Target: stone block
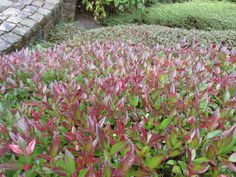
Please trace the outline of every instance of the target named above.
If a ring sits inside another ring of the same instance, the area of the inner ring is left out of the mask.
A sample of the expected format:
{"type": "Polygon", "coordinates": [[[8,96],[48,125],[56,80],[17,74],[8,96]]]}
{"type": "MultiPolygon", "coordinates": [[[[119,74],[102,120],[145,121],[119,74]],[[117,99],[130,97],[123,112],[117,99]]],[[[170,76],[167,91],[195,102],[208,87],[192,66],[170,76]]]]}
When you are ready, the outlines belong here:
{"type": "Polygon", "coordinates": [[[33,0],[19,0],[19,3],[26,5],[30,5],[31,4],[33,0]]]}
{"type": "Polygon", "coordinates": [[[39,8],[37,12],[38,13],[46,16],[46,18],[49,18],[51,14],[51,11],[47,9],[41,8],[39,8]]]}
{"type": "Polygon", "coordinates": [[[40,1],[35,0],[37,1],[33,1],[31,5],[38,7],[42,7],[44,4],[44,2],[40,1]]]}
{"type": "Polygon", "coordinates": [[[6,16],[15,16],[19,14],[20,12],[20,10],[16,8],[11,7],[9,8],[4,11],[3,12],[2,14],[6,16]]]}
{"type": "Polygon", "coordinates": [[[31,6],[26,6],[23,10],[27,12],[33,13],[37,11],[39,9],[37,7],[33,6],[29,5],[31,6]]]}
{"type": "Polygon", "coordinates": [[[12,44],[10,44],[4,40],[0,38],[0,53],[1,53],[8,49],[11,45],[12,44]]]}
{"type": "Polygon", "coordinates": [[[12,44],[20,43],[22,39],[22,37],[13,33],[14,32],[9,32],[11,33],[6,33],[3,35],[2,36],[3,39],[9,43],[12,44]]]}
{"type": "Polygon", "coordinates": [[[3,22],[0,26],[0,30],[3,31],[8,32],[12,30],[16,25],[16,24],[8,22],[3,22]]]}
{"type": "Polygon", "coordinates": [[[36,27],[37,23],[36,21],[28,18],[26,18],[19,23],[25,26],[30,27],[32,29],[34,29],[36,27]]]}
{"type": "Polygon", "coordinates": [[[45,20],[45,16],[41,14],[37,13],[34,14],[29,17],[30,18],[37,22],[41,24],[43,24],[45,20]]]}
{"type": "Polygon", "coordinates": [[[18,26],[12,31],[15,33],[21,36],[29,36],[31,32],[31,29],[29,27],[23,26],[18,26]]]}
{"type": "Polygon", "coordinates": [[[9,17],[6,21],[17,24],[18,23],[23,20],[22,18],[14,16],[10,16],[12,17],[9,17]]]}
{"type": "Polygon", "coordinates": [[[55,5],[61,3],[61,0],[45,0],[45,3],[54,4],[55,5]]]}
{"type": "Polygon", "coordinates": [[[16,16],[23,19],[26,18],[31,15],[33,14],[30,12],[24,11],[24,10],[20,12],[21,13],[16,16]]]}

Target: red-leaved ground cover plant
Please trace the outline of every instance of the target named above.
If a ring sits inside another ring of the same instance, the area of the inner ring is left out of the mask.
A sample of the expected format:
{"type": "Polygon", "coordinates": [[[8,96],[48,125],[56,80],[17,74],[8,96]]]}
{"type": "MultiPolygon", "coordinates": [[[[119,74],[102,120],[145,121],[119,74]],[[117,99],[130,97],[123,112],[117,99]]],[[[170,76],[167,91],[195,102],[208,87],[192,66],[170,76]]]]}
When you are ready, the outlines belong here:
{"type": "Polygon", "coordinates": [[[159,46],[151,48],[142,44],[137,45],[110,42],[96,43],[90,44],[85,43],[78,48],[71,48],[60,46],[44,51],[33,51],[25,50],[0,57],[0,176],[33,176],[114,177],[133,176],[137,177],[152,176],[203,176],[230,177],[236,175],[236,68],[236,53],[234,49],[230,51],[221,46],[210,46],[203,48],[196,44],[189,48],[179,45],[170,49],[159,46]]]}

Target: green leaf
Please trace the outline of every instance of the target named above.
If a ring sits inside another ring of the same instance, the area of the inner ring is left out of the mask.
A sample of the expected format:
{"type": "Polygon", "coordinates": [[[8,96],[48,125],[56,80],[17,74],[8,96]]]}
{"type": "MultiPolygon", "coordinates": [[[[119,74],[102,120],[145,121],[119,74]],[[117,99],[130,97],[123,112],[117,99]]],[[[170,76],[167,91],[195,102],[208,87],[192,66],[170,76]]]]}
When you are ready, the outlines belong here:
{"type": "Polygon", "coordinates": [[[141,157],[144,157],[149,151],[149,146],[144,146],[141,151],[140,154],[141,157]]]}
{"type": "Polygon", "coordinates": [[[178,150],[173,150],[175,151],[171,151],[169,155],[171,157],[175,157],[179,155],[180,153],[180,151],[178,150]]]}
{"type": "Polygon", "coordinates": [[[176,161],[174,160],[170,160],[165,163],[171,165],[176,165],[176,161]]]}
{"type": "Polygon", "coordinates": [[[163,157],[162,155],[157,155],[157,156],[150,158],[152,159],[147,160],[145,164],[146,164],[146,166],[152,169],[156,168],[157,167],[161,164],[163,157]]]}
{"type": "Polygon", "coordinates": [[[222,130],[217,130],[213,131],[207,134],[206,139],[210,139],[221,134],[222,132],[222,130]]]}
{"type": "Polygon", "coordinates": [[[108,163],[106,164],[105,165],[102,177],[112,177],[112,174],[111,169],[108,163]]]}
{"type": "Polygon", "coordinates": [[[183,175],[182,174],[182,172],[180,167],[178,166],[174,166],[172,170],[175,174],[183,175]]]}
{"type": "Polygon", "coordinates": [[[65,152],[65,163],[66,169],[69,174],[73,174],[75,170],[75,163],[74,158],[71,152],[67,150],[65,152]]]}
{"type": "Polygon", "coordinates": [[[163,74],[159,75],[159,80],[161,83],[167,78],[167,74],[163,74]]]}
{"type": "Polygon", "coordinates": [[[0,112],[3,113],[4,111],[4,109],[2,103],[0,101],[0,112]]]}
{"type": "Polygon", "coordinates": [[[206,157],[202,157],[194,160],[192,161],[197,164],[198,164],[210,162],[209,161],[206,157]]]}
{"type": "Polygon", "coordinates": [[[113,145],[110,151],[111,156],[112,156],[119,151],[120,151],[124,148],[126,143],[124,141],[120,141],[122,142],[119,142],[113,145]]]}
{"type": "Polygon", "coordinates": [[[160,125],[160,129],[162,129],[162,130],[166,128],[170,123],[172,119],[171,118],[167,118],[163,120],[160,125]]]}
{"type": "Polygon", "coordinates": [[[135,97],[131,100],[131,104],[135,107],[137,106],[139,101],[139,97],[137,96],[135,97]]]}
{"type": "Polygon", "coordinates": [[[81,169],[79,173],[78,177],[85,177],[86,174],[88,170],[86,167],[85,169],[81,169]]]}

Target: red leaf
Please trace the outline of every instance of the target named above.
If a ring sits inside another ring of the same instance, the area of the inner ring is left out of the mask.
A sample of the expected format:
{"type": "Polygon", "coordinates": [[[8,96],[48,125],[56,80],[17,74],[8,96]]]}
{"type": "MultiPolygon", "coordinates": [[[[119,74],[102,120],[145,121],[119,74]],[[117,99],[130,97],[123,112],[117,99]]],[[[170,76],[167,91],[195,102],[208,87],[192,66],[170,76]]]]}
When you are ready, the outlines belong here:
{"type": "Polygon", "coordinates": [[[107,141],[107,139],[105,133],[102,128],[98,125],[96,125],[96,135],[98,140],[100,144],[100,145],[104,147],[107,141]]]}
{"type": "Polygon", "coordinates": [[[46,129],[50,128],[55,120],[57,119],[55,118],[54,118],[50,120],[46,123],[46,129]]]}
{"type": "Polygon", "coordinates": [[[36,139],[34,138],[28,145],[26,148],[26,155],[28,155],[32,154],[33,151],[36,143],[36,139]]]}
{"type": "Polygon", "coordinates": [[[26,171],[29,169],[30,169],[30,164],[25,164],[23,168],[25,172],[26,171]]]}

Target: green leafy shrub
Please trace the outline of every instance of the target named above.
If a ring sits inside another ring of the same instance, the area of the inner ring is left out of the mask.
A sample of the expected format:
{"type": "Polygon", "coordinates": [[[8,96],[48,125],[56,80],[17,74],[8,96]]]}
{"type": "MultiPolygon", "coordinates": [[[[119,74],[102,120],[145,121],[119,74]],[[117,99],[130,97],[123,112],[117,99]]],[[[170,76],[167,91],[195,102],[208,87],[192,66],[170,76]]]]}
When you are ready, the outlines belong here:
{"type": "Polygon", "coordinates": [[[222,2],[216,1],[208,1],[194,0],[189,2],[169,4],[165,4],[159,3],[151,7],[146,8],[143,12],[138,10],[131,13],[122,13],[118,16],[112,16],[107,18],[102,21],[104,24],[109,26],[112,25],[132,23],[159,24],[163,26],[183,28],[190,29],[195,29],[210,30],[214,29],[221,30],[229,29],[236,30],[236,4],[234,3],[223,1],[222,2]],[[137,18],[133,18],[134,15],[137,18]]]}
{"type": "Polygon", "coordinates": [[[107,42],[97,42],[92,44],[84,43],[79,47],[59,46],[43,52],[25,50],[0,57],[0,176],[94,176],[98,177],[127,176],[214,176],[218,177],[227,176],[235,176],[236,170],[235,164],[236,130],[235,118],[236,92],[236,52],[221,46],[210,45],[203,48],[195,43],[191,48],[182,43],[174,47],[164,47],[157,45],[153,47],[148,47],[142,44],[134,44],[107,42]],[[7,102],[6,94],[13,97],[16,101],[5,106],[7,102]],[[6,110],[12,114],[11,119],[4,119],[6,110]],[[27,90],[18,98],[19,88],[27,90]]]}
{"type": "Polygon", "coordinates": [[[98,0],[82,0],[83,4],[85,4],[87,10],[88,10],[94,13],[95,18],[102,17],[106,17],[107,13],[107,12],[112,11],[123,11],[135,8],[143,8],[144,2],[144,0],[128,0],[124,1],[116,0],[106,0],[102,1],[98,0]]]}

